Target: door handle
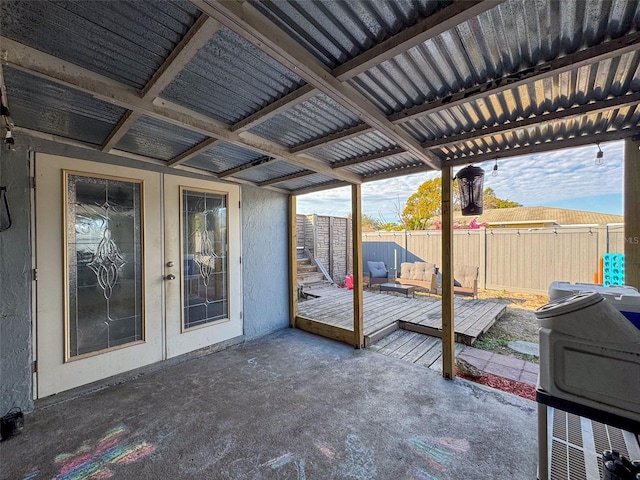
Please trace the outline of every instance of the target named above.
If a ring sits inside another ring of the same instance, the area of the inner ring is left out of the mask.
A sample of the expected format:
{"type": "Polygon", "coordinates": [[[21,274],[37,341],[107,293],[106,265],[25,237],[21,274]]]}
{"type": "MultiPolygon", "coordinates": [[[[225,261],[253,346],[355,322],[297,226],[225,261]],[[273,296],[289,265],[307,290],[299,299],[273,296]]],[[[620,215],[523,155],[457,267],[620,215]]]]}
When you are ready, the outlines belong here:
{"type": "Polygon", "coordinates": [[[176,276],[173,274],[169,274],[165,276],[165,280],[175,280],[176,276]]]}

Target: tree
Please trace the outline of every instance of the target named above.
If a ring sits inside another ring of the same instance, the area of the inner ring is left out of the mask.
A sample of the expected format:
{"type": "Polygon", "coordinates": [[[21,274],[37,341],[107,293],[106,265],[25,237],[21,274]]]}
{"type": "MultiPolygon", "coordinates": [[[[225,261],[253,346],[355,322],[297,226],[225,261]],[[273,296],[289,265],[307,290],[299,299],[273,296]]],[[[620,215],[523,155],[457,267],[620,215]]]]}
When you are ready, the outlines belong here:
{"type": "Polygon", "coordinates": [[[497,198],[495,192],[492,188],[488,187],[483,191],[484,196],[483,201],[483,208],[488,209],[505,208],[509,208],[519,207],[523,206],[520,203],[513,201],[497,198]]]}
{"type": "MultiPolygon", "coordinates": [[[[402,220],[407,230],[421,230],[426,229],[430,226],[432,217],[436,217],[441,215],[441,201],[442,179],[439,177],[424,182],[419,186],[417,191],[408,198],[404,209],[402,213],[402,220]]],[[[454,211],[460,211],[459,195],[457,185],[457,181],[454,181],[453,195],[454,197],[454,211]]]]}
{"type": "MultiPolygon", "coordinates": [[[[429,228],[432,225],[434,217],[439,217],[441,214],[441,201],[442,179],[439,177],[424,182],[419,186],[417,191],[409,197],[402,213],[402,221],[406,229],[411,230],[421,230],[429,228]]],[[[484,208],[506,208],[522,206],[521,204],[511,201],[497,198],[493,189],[488,186],[484,191],[484,208]]],[[[461,211],[457,181],[454,181],[453,190],[454,203],[453,207],[455,211],[461,211]]]]}

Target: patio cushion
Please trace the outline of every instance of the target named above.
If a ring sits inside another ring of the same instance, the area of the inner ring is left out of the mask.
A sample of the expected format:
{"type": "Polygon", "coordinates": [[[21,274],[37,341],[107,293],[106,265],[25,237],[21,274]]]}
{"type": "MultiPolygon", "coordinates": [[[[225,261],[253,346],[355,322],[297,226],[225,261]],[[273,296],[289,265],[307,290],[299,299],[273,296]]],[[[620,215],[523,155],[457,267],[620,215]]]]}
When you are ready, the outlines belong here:
{"type": "Polygon", "coordinates": [[[369,261],[367,262],[371,278],[388,278],[388,271],[384,263],[385,262],[381,262],[369,261]]]}
{"type": "Polygon", "coordinates": [[[423,262],[415,262],[412,270],[411,277],[412,280],[416,280],[427,281],[431,279],[431,275],[435,273],[435,264],[431,263],[423,262]]]}
{"type": "Polygon", "coordinates": [[[475,280],[478,278],[479,268],[476,266],[458,265],[454,267],[454,278],[460,283],[462,287],[473,288],[475,280]]]}
{"type": "Polygon", "coordinates": [[[412,272],[414,264],[412,263],[407,262],[403,262],[402,264],[401,262],[400,278],[407,279],[411,279],[412,277],[412,272]]]}

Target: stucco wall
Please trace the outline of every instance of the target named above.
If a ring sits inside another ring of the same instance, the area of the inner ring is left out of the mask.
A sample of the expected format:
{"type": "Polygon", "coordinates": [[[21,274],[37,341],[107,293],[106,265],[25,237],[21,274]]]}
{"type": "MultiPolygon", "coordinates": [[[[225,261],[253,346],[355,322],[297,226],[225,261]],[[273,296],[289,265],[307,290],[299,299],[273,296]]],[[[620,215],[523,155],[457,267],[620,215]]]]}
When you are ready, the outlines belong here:
{"type": "Polygon", "coordinates": [[[256,338],[288,325],[288,307],[289,297],[287,273],[287,196],[282,194],[244,185],[241,190],[242,204],[242,226],[243,248],[242,258],[244,306],[243,315],[246,340],[256,338]]]}
{"type": "MultiPolygon", "coordinates": [[[[16,152],[0,151],[0,186],[7,186],[13,223],[10,230],[0,233],[0,416],[15,405],[26,411],[32,410],[31,301],[30,196],[28,158],[28,149],[76,158],[172,173],[176,172],[165,167],[54,143],[49,141],[19,136],[16,152]]],[[[247,339],[256,338],[288,325],[287,236],[287,196],[252,187],[242,187],[243,281],[243,315],[247,339]]],[[[187,173],[186,176],[204,178],[201,176],[187,173]]]]}
{"type": "MultiPolygon", "coordinates": [[[[31,364],[31,293],[30,212],[30,197],[28,155],[26,147],[20,147],[14,152],[6,150],[2,144],[0,155],[0,186],[7,187],[8,200],[13,224],[10,229],[0,233],[0,416],[16,405],[27,412],[33,408],[31,364]]],[[[6,227],[7,221],[4,202],[0,206],[0,224],[6,227]]]]}

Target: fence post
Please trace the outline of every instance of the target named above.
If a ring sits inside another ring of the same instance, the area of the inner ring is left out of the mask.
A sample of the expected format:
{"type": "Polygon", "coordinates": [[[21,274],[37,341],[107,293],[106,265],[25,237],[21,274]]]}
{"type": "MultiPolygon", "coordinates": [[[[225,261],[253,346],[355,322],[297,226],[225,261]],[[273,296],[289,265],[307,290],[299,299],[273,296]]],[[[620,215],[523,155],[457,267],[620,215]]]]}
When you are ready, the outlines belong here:
{"type": "Polygon", "coordinates": [[[407,256],[408,248],[408,233],[406,229],[403,230],[404,234],[404,238],[403,255],[403,262],[407,262],[408,260],[408,254],[407,256]]]}
{"type": "Polygon", "coordinates": [[[335,239],[334,234],[334,216],[329,217],[328,248],[328,257],[329,255],[328,269],[330,273],[333,279],[335,275],[334,268],[334,262],[333,258],[334,250],[334,243],[335,239]]]}
{"type": "Polygon", "coordinates": [[[486,289],[486,283],[487,253],[487,239],[486,228],[482,228],[480,232],[479,239],[480,237],[480,254],[479,277],[479,284],[482,289],[486,289]]]}
{"type": "Polygon", "coordinates": [[[605,254],[609,252],[609,232],[608,225],[598,225],[597,229],[598,235],[598,246],[597,248],[598,256],[595,260],[594,271],[597,272],[599,268],[599,259],[605,254]]]}

